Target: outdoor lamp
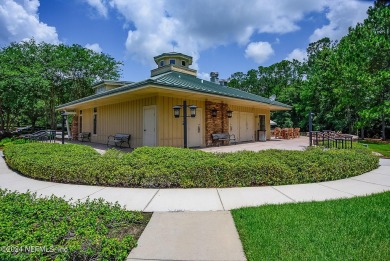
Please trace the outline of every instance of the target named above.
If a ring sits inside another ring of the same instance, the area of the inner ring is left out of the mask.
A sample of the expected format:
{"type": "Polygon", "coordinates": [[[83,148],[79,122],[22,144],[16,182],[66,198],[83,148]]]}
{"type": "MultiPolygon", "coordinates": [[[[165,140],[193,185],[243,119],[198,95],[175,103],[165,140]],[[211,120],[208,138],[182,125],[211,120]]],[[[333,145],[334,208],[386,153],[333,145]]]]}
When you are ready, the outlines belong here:
{"type": "Polygon", "coordinates": [[[180,112],[181,106],[176,105],[176,106],[173,107],[174,112],[174,116],[175,118],[179,118],[180,116],[180,112]]]}
{"type": "Polygon", "coordinates": [[[189,107],[190,111],[190,115],[191,117],[195,117],[196,116],[196,112],[197,106],[193,105],[190,105],[189,107]]]}
{"type": "Polygon", "coordinates": [[[213,108],[211,111],[211,113],[212,117],[216,117],[217,115],[217,109],[213,108]]]}
{"type": "Polygon", "coordinates": [[[227,116],[228,118],[232,118],[232,115],[233,111],[229,110],[227,112],[227,116]]]}

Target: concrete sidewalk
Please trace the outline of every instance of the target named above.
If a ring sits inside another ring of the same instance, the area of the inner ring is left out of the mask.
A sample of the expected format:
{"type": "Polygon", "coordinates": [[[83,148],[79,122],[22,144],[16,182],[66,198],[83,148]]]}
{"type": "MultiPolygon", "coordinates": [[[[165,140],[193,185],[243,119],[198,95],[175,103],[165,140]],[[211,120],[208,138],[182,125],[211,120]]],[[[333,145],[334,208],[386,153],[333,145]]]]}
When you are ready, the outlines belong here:
{"type": "Polygon", "coordinates": [[[230,212],[226,211],[216,211],[214,212],[158,212],[154,213],[150,221],[138,241],[138,246],[132,250],[127,260],[207,260],[211,261],[224,260],[229,261],[238,260],[246,260],[244,252],[230,212]]]}
{"type": "Polygon", "coordinates": [[[150,189],[105,187],[82,185],[63,184],[36,180],[22,176],[9,169],[2,157],[0,157],[0,187],[21,192],[31,191],[43,196],[54,195],[74,200],[90,198],[102,198],[109,202],[117,202],[130,210],[153,212],[188,211],[221,211],[248,206],[257,206],[267,204],[275,204],[306,201],[317,201],[340,198],[349,198],[355,196],[361,196],[390,190],[390,159],[380,159],[381,166],[377,169],[359,176],[341,180],[317,183],[279,186],[235,188],[182,189],[150,189]]]}

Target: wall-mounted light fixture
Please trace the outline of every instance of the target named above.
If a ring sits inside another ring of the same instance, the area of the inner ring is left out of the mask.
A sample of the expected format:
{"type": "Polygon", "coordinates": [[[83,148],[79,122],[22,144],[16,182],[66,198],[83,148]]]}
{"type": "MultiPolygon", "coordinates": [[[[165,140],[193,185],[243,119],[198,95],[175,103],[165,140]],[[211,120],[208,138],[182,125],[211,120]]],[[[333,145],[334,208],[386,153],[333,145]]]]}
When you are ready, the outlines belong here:
{"type": "Polygon", "coordinates": [[[233,111],[229,109],[227,111],[227,116],[228,118],[232,118],[232,115],[233,111]]]}
{"type": "Polygon", "coordinates": [[[217,117],[217,109],[215,108],[214,107],[211,111],[212,118],[213,117],[217,117]]]}

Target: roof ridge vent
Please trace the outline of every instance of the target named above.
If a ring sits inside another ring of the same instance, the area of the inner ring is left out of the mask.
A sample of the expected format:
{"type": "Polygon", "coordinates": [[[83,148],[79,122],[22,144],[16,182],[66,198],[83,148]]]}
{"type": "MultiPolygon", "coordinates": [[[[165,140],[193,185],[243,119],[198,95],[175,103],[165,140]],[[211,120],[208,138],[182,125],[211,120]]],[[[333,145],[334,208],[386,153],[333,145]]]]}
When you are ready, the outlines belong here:
{"type": "Polygon", "coordinates": [[[218,80],[219,74],[218,72],[210,72],[210,81],[214,83],[218,84],[219,78],[218,80]]]}

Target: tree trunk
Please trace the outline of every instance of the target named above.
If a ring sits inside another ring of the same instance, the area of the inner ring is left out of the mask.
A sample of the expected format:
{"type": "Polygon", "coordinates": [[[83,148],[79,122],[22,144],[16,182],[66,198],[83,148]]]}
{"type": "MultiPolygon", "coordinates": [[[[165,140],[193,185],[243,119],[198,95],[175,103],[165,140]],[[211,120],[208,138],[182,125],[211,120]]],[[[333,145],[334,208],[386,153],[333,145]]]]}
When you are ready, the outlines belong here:
{"type": "Polygon", "coordinates": [[[5,131],[9,132],[10,130],[10,114],[7,114],[6,117],[6,124],[5,131]]]}
{"type": "Polygon", "coordinates": [[[381,122],[382,128],[382,133],[381,137],[382,135],[382,140],[385,141],[386,139],[385,130],[386,132],[386,127],[385,114],[382,114],[382,124],[381,122]]]}
{"type": "Polygon", "coordinates": [[[1,98],[0,100],[0,131],[4,131],[5,128],[4,124],[5,126],[4,117],[4,111],[3,113],[1,98]]]}
{"type": "Polygon", "coordinates": [[[361,139],[364,139],[365,138],[364,133],[364,129],[362,126],[361,131],[361,139]]]}
{"type": "Polygon", "coordinates": [[[55,103],[54,86],[52,86],[51,94],[50,105],[50,121],[51,129],[56,130],[56,120],[55,107],[55,103]]]}

